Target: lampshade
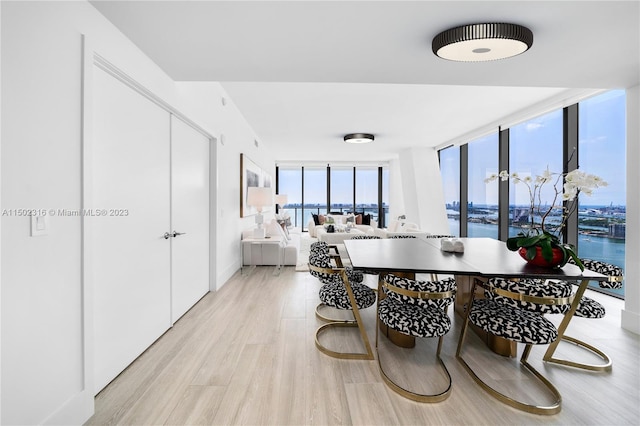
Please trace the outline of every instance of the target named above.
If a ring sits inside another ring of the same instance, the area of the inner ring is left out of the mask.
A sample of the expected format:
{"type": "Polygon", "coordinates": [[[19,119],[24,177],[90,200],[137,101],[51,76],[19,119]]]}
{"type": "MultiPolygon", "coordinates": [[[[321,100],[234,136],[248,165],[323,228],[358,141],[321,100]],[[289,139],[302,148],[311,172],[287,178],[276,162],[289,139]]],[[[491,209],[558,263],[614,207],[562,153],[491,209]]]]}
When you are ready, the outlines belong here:
{"type": "Polygon", "coordinates": [[[276,204],[280,205],[278,206],[283,206],[287,204],[288,200],[288,196],[285,194],[276,194],[275,199],[276,204]]]}
{"type": "Polygon", "coordinates": [[[256,208],[260,213],[264,207],[273,204],[273,199],[272,192],[271,188],[267,187],[248,187],[247,192],[247,204],[256,208]]]}
{"type": "Polygon", "coordinates": [[[441,32],[433,39],[432,46],[433,53],[442,58],[454,61],[473,62],[497,60],[516,56],[528,50],[533,45],[533,35],[532,31],[521,25],[506,23],[486,23],[482,24],[473,24],[460,26],[441,32]]]}
{"type": "Polygon", "coordinates": [[[374,139],[374,135],[366,133],[355,133],[351,134],[348,134],[344,136],[344,141],[348,143],[353,143],[357,144],[366,143],[372,142],[374,139]]]}

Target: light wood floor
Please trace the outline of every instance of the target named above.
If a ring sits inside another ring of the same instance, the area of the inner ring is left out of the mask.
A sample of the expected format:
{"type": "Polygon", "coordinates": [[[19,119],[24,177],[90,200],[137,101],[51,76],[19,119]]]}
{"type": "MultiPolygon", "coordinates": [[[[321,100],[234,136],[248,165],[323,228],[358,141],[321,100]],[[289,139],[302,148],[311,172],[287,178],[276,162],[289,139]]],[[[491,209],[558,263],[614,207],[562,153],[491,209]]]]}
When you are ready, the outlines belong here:
{"type": "MultiPolygon", "coordinates": [[[[478,424],[592,424],[608,425],[638,424],[640,420],[639,337],[619,328],[621,301],[597,294],[590,295],[606,305],[608,316],[600,320],[574,319],[567,333],[599,346],[613,358],[613,371],[608,373],[593,373],[542,363],[541,358],[546,346],[533,349],[529,361],[557,386],[563,397],[562,412],[553,416],[530,415],[503,405],[479,389],[454,356],[461,322],[456,316],[451,332],[445,338],[442,356],[453,378],[453,392],[446,401],[435,404],[416,403],[403,398],[388,388],[381,379],[376,361],[337,360],[321,354],[314,346],[314,331],[321,324],[314,316],[320,283],[306,272],[294,272],[294,267],[286,267],[280,276],[273,276],[273,267],[258,267],[246,277],[238,273],[218,292],[208,294],[171,329],[96,397],[96,413],[87,424],[167,424],[322,425],[345,424],[369,425],[478,424]]],[[[396,380],[424,390],[433,390],[444,381],[434,366],[435,340],[422,338],[412,350],[392,347],[381,338],[379,355],[396,380]]],[[[475,336],[469,334],[463,355],[473,367],[485,371],[494,383],[524,395],[529,394],[530,382],[520,373],[517,361],[496,356],[488,352],[475,336]]],[[[327,337],[326,345],[357,349],[360,342],[353,329],[327,337]]],[[[362,311],[371,341],[375,342],[375,306],[362,311]]],[[[587,360],[574,345],[561,344],[562,353],[587,360]]],[[[368,276],[370,285],[375,286],[374,278],[368,276]]],[[[530,398],[540,397],[534,389],[530,398]]]]}

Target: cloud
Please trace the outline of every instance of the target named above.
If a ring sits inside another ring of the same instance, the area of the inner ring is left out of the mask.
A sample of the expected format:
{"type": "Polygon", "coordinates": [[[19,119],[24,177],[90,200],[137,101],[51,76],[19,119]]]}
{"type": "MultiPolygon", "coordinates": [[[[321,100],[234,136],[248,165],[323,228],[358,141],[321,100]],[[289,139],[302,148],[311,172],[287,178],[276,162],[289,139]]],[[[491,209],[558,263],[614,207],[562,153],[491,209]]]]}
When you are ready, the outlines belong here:
{"type": "Polygon", "coordinates": [[[530,122],[526,124],[525,129],[529,132],[534,131],[544,126],[545,125],[539,122],[530,122]]]}
{"type": "Polygon", "coordinates": [[[608,136],[603,135],[592,138],[588,138],[582,139],[581,138],[579,142],[582,144],[586,144],[601,143],[607,140],[608,140],[608,136]]]}

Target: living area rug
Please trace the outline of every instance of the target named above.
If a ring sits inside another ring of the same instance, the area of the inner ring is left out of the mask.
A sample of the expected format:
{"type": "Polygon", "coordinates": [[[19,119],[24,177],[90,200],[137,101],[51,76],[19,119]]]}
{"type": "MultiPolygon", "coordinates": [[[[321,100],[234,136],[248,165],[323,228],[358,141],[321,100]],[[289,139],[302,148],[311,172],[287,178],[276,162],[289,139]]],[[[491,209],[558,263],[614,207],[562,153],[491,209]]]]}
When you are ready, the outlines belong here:
{"type": "Polygon", "coordinates": [[[300,250],[297,263],[295,270],[299,272],[309,272],[308,263],[310,248],[311,244],[317,241],[318,238],[310,237],[307,231],[301,234],[300,245],[300,250]]]}

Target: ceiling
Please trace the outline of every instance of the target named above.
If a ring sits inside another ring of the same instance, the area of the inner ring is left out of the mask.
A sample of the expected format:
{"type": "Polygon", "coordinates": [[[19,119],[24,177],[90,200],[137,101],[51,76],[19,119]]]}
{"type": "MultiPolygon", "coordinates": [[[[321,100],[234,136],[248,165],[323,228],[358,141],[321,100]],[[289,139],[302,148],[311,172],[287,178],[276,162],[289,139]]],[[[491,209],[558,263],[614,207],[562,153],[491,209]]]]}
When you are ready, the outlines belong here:
{"type": "Polygon", "coordinates": [[[441,146],[467,135],[479,134],[531,111],[542,111],[550,105],[561,105],[595,89],[631,87],[640,83],[640,10],[638,1],[528,1],[322,1],[94,1],[90,2],[175,81],[219,81],[255,131],[258,140],[269,149],[277,161],[384,161],[396,157],[400,149],[441,146]],[[532,49],[512,59],[480,63],[456,63],[437,58],[431,51],[431,41],[438,32],[458,25],[483,22],[509,22],[527,26],[535,33],[532,49]],[[377,136],[372,144],[354,146],[341,142],[345,133],[370,132],[377,136]]]}

